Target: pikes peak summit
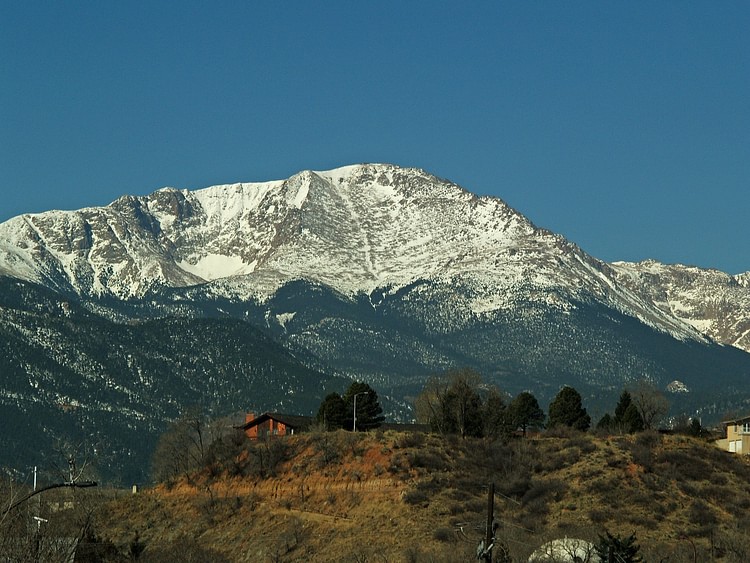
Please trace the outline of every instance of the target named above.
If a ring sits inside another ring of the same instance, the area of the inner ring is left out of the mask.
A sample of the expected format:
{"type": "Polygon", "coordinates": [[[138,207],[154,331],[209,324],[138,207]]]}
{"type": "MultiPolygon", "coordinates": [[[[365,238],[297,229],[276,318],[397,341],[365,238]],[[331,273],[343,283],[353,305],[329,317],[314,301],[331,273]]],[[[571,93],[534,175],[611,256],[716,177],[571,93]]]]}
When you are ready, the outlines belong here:
{"type": "Polygon", "coordinates": [[[379,164],[362,164],[325,171],[303,171],[285,180],[215,186],[194,191],[165,188],[143,197],[124,196],[105,207],[22,215],[0,224],[0,344],[3,348],[1,418],[11,417],[41,432],[43,424],[28,417],[52,408],[58,418],[122,430],[119,448],[136,451],[133,431],[161,427],[185,405],[203,402],[216,413],[252,408],[310,413],[327,393],[351,379],[366,380],[384,394],[392,416],[410,417],[410,401],[430,375],[456,367],[471,367],[509,393],[531,388],[544,403],[564,384],[574,385],[587,400],[600,401],[602,412],[627,383],[646,378],[664,390],[676,380],[673,411],[718,416],[745,403],[750,367],[750,273],[733,276],[719,271],[647,261],[640,263],[604,263],[561,236],[537,227],[498,198],[478,196],[422,170],[379,164]],[[102,413],[118,411],[121,422],[102,422],[102,413]],[[73,411],[57,409],[60,404],[75,405],[73,411]]]}

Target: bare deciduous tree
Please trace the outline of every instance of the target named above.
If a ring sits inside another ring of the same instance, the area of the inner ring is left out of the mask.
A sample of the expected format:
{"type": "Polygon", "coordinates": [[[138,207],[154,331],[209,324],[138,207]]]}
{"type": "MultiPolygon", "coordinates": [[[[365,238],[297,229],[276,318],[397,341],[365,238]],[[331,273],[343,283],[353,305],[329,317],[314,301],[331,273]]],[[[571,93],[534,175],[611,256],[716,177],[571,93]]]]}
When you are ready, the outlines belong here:
{"type": "Polygon", "coordinates": [[[654,384],[642,378],[635,384],[630,391],[632,403],[637,409],[643,422],[644,429],[648,430],[654,428],[669,411],[669,402],[663,394],[654,384]]]}

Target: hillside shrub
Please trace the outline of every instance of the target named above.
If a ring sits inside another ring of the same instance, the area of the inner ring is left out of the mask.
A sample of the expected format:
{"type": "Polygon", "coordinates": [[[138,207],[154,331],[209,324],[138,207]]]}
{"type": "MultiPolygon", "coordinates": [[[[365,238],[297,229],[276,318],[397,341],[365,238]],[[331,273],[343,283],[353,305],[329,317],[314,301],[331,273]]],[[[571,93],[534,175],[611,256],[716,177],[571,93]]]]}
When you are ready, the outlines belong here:
{"type": "Polygon", "coordinates": [[[646,488],[650,491],[652,497],[661,497],[663,491],[668,485],[671,478],[660,473],[644,473],[642,476],[641,481],[646,488]]]}
{"type": "Polygon", "coordinates": [[[611,511],[594,508],[589,511],[588,515],[591,522],[596,524],[600,524],[604,523],[608,521],[611,515],[611,511]]]}
{"type": "Polygon", "coordinates": [[[423,490],[417,489],[410,489],[404,493],[403,499],[406,504],[413,505],[428,505],[430,500],[431,496],[430,494],[423,490]]]}
{"type": "Polygon", "coordinates": [[[342,451],[348,451],[355,459],[363,456],[366,450],[365,441],[366,435],[362,433],[342,432],[337,435],[339,447],[342,451]]]}
{"type": "Polygon", "coordinates": [[[721,557],[725,560],[731,562],[741,562],[750,561],[750,540],[746,532],[750,523],[746,518],[741,518],[728,530],[717,533],[715,539],[715,549],[717,556],[721,557]]]}
{"type": "Polygon", "coordinates": [[[394,443],[394,447],[403,449],[410,448],[417,448],[422,446],[425,442],[425,434],[422,432],[403,432],[394,443]]]}
{"type": "Polygon", "coordinates": [[[692,502],[688,512],[689,521],[695,528],[693,532],[696,535],[709,535],[719,520],[711,508],[703,500],[697,499],[692,502]]]}
{"type": "Polygon", "coordinates": [[[448,505],[448,513],[452,516],[456,516],[464,513],[464,508],[462,504],[461,503],[453,502],[448,505]]]}
{"type": "Polygon", "coordinates": [[[447,469],[447,464],[445,459],[440,454],[430,450],[415,450],[407,453],[407,457],[412,467],[423,468],[432,471],[441,471],[447,469]]]}
{"type": "Polygon", "coordinates": [[[214,549],[202,546],[197,540],[184,536],[164,544],[148,543],[146,548],[138,558],[139,563],[204,563],[208,561],[215,563],[230,563],[230,560],[222,554],[214,549]]]}
{"type": "Polygon", "coordinates": [[[415,489],[423,492],[431,497],[437,496],[439,494],[447,488],[446,480],[436,476],[431,478],[422,480],[416,483],[415,489]]]}
{"type": "Polygon", "coordinates": [[[735,501],[737,494],[735,490],[730,485],[718,485],[710,483],[700,488],[699,497],[705,499],[709,499],[716,504],[723,505],[728,505],[735,501]]]}
{"type": "Polygon", "coordinates": [[[644,472],[649,472],[653,471],[654,463],[654,454],[651,446],[647,443],[636,441],[631,445],[630,450],[632,461],[643,468],[644,472]]]}
{"type": "Polygon", "coordinates": [[[606,463],[607,467],[616,468],[624,468],[627,466],[627,462],[624,458],[617,456],[612,457],[608,457],[606,463]]]}
{"type": "Polygon", "coordinates": [[[597,502],[599,505],[608,507],[612,511],[619,510],[626,506],[629,506],[628,491],[621,488],[619,481],[612,479],[612,485],[598,495],[597,502]]]}
{"type": "Polygon", "coordinates": [[[391,461],[389,465],[388,470],[391,474],[400,476],[407,475],[409,471],[410,467],[409,463],[406,456],[401,453],[397,453],[391,457],[391,461]]]}
{"type": "Polygon", "coordinates": [[[582,454],[586,455],[597,451],[597,446],[589,435],[581,434],[574,437],[571,441],[569,446],[578,448],[582,454]]]}
{"type": "Polygon", "coordinates": [[[521,500],[522,506],[527,506],[533,503],[535,506],[544,505],[552,501],[559,500],[567,490],[567,483],[556,479],[549,480],[542,480],[532,481],[531,486],[523,496],[521,500]]]}
{"type": "Polygon", "coordinates": [[[508,480],[503,481],[496,483],[496,489],[505,496],[515,499],[520,499],[528,492],[532,485],[532,480],[530,476],[522,474],[511,475],[508,480]]]}
{"type": "Polygon", "coordinates": [[[610,476],[602,476],[602,477],[588,481],[586,485],[586,490],[593,495],[604,495],[612,491],[620,485],[616,480],[616,479],[610,476]]]}
{"type": "Polygon", "coordinates": [[[635,443],[646,447],[653,448],[661,444],[663,439],[661,434],[655,430],[647,430],[640,432],[635,435],[635,443]]]}
{"type": "Polygon", "coordinates": [[[290,453],[288,441],[283,439],[270,439],[263,441],[258,441],[254,443],[250,443],[247,448],[248,455],[245,459],[244,475],[260,478],[266,478],[275,476],[278,466],[289,458],[290,453]]]}
{"type": "Polygon", "coordinates": [[[551,455],[541,456],[539,463],[534,468],[536,473],[551,473],[573,465],[578,462],[581,456],[581,451],[575,447],[570,447],[551,455]]]}
{"type": "Polygon", "coordinates": [[[231,476],[241,476],[243,469],[246,448],[250,442],[242,430],[237,430],[215,440],[209,445],[205,460],[207,466],[214,476],[218,476],[219,473],[224,472],[231,476]]]}
{"type": "Polygon", "coordinates": [[[692,480],[697,481],[708,479],[713,472],[711,465],[700,456],[698,452],[691,452],[683,450],[678,450],[674,451],[668,450],[660,453],[657,459],[658,463],[667,466],[671,476],[676,480],[692,480]]]}
{"type": "Polygon", "coordinates": [[[339,461],[341,456],[341,449],[336,438],[336,433],[331,432],[312,433],[310,442],[314,449],[319,455],[317,463],[318,467],[322,468],[335,463],[339,461]]]}
{"type": "Polygon", "coordinates": [[[440,542],[447,543],[456,541],[456,536],[454,532],[451,528],[443,527],[439,527],[434,530],[433,535],[433,539],[440,542]]]}
{"type": "Polygon", "coordinates": [[[740,496],[732,499],[731,503],[728,504],[727,509],[728,511],[736,513],[744,513],[750,510],[750,497],[746,496],[740,496]]]}
{"type": "Polygon", "coordinates": [[[487,502],[486,498],[473,498],[465,502],[464,507],[464,512],[471,514],[485,514],[487,507],[487,502]]]}

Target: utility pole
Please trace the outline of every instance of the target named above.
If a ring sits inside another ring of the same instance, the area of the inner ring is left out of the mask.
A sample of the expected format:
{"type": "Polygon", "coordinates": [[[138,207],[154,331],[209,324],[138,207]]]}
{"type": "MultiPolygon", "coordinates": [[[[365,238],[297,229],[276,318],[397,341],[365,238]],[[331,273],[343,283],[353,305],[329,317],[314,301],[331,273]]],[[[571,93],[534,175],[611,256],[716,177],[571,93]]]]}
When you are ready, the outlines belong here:
{"type": "Polygon", "coordinates": [[[487,515],[486,530],[485,547],[486,545],[485,554],[486,561],[491,562],[492,560],[492,551],[494,543],[494,530],[493,526],[494,516],[494,482],[489,484],[487,515]]]}
{"type": "Polygon", "coordinates": [[[495,537],[494,539],[496,526],[494,520],[494,482],[489,484],[486,528],[485,537],[480,543],[477,549],[477,558],[485,561],[491,563],[492,559],[492,550],[494,546],[495,537]]]}

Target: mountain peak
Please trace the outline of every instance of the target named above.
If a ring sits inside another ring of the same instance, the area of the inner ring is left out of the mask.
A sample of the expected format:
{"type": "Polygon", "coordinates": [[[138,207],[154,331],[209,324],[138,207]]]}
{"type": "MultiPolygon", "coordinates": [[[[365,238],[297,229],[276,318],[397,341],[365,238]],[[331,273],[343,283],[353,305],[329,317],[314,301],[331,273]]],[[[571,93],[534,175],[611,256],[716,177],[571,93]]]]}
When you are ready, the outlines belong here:
{"type": "Polygon", "coordinates": [[[370,292],[379,285],[402,285],[420,278],[457,275],[481,265],[480,257],[514,245],[535,230],[529,222],[498,199],[478,198],[456,185],[419,170],[387,164],[357,164],[324,171],[302,171],[285,180],[218,185],[193,191],[165,187],[143,197],[123,196],[106,207],[36,215],[13,234],[8,224],[0,225],[5,241],[0,249],[0,264],[14,272],[13,262],[25,264],[20,277],[81,293],[137,296],[158,286],[177,287],[231,277],[253,275],[254,279],[238,280],[254,291],[269,293],[288,280],[303,278],[327,284],[344,293],[370,292]],[[28,245],[30,239],[39,241],[37,245],[28,245]]]}
{"type": "MultiPolygon", "coordinates": [[[[695,338],[706,328],[666,306],[658,290],[642,290],[650,279],[675,286],[687,279],[705,279],[708,274],[696,268],[666,266],[657,262],[604,264],[561,236],[535,227],[529,220],[496,197],[478,197],[457,185],[416,168],[364,163],[320,171],[304,170],[284,180],[217,185],[193,191],[165,187],[143,197],[124,196],[105,207],[22,216],[0,224],[0,271],[59,290],[89,296],[138,297],[150,292],[210,283],[212,293],[242,299],[270,295],[289,282],[300,279],[327,286],[343,295],[371,294],[378,289],[396,290],[422,280],[449,286],[458,283],[470,289],[469,314],[481,315],[511,307],[520,296],[565,308],[582,299],[600,302],[686,338],[695,338]]],[[[734,288],[748,288],[747,276],[731,279],[734,288]]],[[[728,276],[715,271],[713,284],[728,284],[728,276]]]]}

